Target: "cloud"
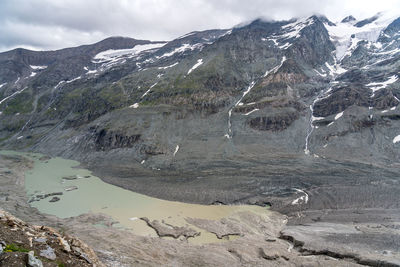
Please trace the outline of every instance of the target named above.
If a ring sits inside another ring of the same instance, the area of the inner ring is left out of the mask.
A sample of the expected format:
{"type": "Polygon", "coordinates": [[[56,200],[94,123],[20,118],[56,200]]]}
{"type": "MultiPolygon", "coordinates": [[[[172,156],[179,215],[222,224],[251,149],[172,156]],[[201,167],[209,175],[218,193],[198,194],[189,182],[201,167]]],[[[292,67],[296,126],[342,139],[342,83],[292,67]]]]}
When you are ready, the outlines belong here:
{"type": "Polygon", "coordinates": [[[37,49],[55,49],[83,44],[96,42],[110,36],[127,36],[139,39],[164,40],[169,40],[194,30],[202,30],[214,28],[229,28],[244,21],[248,21],[260,17],[268,19],[279,20],[307,16],[315,13],[324,14],[333,21],[338,20],[349,14],[359,18],[369,17],[382,10],[389,9],[396,11],[400,15],[400,0],[365,0],[361,1],[331,0],[322,1],[318,0],[250,0],[246,1],[236,0],[102,0],[1,0],[0,6],[0,50],[6,50],[15,47],[27,47],[37,49]]]}

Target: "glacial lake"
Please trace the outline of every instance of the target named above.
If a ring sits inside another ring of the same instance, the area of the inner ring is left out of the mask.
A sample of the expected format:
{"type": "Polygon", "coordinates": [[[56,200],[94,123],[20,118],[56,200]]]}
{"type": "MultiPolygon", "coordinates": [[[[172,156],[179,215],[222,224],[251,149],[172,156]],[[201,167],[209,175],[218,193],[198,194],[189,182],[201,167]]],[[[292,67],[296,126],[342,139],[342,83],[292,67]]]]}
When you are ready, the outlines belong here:
{"type": "Polygon", "coordinates": [[[54,196],[31,202],[30,205],[37,208],[40,212],[53,215],[63,219],[87,213],[102,213],[110,216],[120,224],[116,227],[121,227],[131,231],[137,235],[157,237],[156,232],[139,218],[144,217],[177,226],[188,226],[200,232],[200,236],[187,239],[192,243],[206,243],[227,241],[216,238],[216,235],[194,226],[186,222],[185,218],[195,218],[217,220],[232,216],[241,211],[249,211],[266,216],[268,212],[267,208],[249,205],[202,205],[162,200],[137,193],[103,182],[100,178],[93,176],[89,170],[79,168],[79,162],[56,157],[46,160],[39,160],[44,156],[36,153],[27,153],[11,151],[0,151],[4,155],[18,155],[26,157],[34,162],[33,167],[25,173],[25,189],[30,200],[36,196],[60,192],[63,195],[55,195],[61,200],[54,202],[49,202],[54,196]],[[74,186],[78,189],[71,190],[74,186]]]}

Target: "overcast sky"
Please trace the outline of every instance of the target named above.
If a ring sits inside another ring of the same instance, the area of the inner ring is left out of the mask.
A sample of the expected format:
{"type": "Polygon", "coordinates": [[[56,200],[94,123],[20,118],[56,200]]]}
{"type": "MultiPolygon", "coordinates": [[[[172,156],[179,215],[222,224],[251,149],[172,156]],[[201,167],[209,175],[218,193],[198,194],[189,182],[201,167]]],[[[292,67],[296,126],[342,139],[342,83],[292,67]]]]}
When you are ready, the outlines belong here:
{"type": "Polygon", "coordinates": [[[0,0],[0,52],[17,47],[23,47],[38,50],[56,49],[96,42],[110,36],[126,36],[138,39],[163,40],[170,40],[191,31],[215,28],[230,28],[234,25],[260,17],[275,20],[287,19],[311,15],[315,13],[324,14],[334,22],[350,14],[359,19],[369,17],[380,11],[388,10],[395,11],[400,17],[400,0],[255,0],[0,0]]]}

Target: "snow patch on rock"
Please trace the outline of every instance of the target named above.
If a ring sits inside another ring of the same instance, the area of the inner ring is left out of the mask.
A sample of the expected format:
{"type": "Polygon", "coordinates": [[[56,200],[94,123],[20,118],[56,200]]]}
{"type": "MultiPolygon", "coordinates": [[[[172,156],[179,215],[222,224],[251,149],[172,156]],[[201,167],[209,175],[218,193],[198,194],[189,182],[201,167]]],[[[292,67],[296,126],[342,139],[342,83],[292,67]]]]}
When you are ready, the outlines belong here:
{"type": "Polygon", "coordinates": [[[176,48],[175,49],[160,56],[156,56],[156,58],[164,58],[173,56],[173,55],[178,53],[182,53],[189,50],[194,51],[192,50],[201,49],[203,46],[204,45],[199,43],[191,45],[193,44],[184,43],[186,44],[182,44],[180,47],[176,48]]]}
{"type": "Polygon", "coordinates": [[[281,60],[280,64],[270,70],[266,71],[266,74],[265,72],[264,77],[268,76],[271,73],[275,73],[281,68],[283,64],[286,60],[286,58],[284,55],[281,60]]]}
{"type": "Polygon", "coordinates": [[[158,82],[157,82],[152,85],[150,87],[141,97],[142,98],[146,96],[151,90],[152,88],[158,84],[158,82]]]}
{"type": "Polygon", "coordinates": [[[245,116],[250,115],[250,114],[259,110],[260,109],[256,108],[244,114],[245,116]]]}
{"type": "Polygon", "coordinates": [[[187,73],[188,76],[190,73],[201,65],[203,64],[203,59],[199,59],[195,65],[192,65],[194,66],[190,69],[189,70],[187,73]]]}
{"type": "Polygon", "coordinates": [[[179,150],[180,146],[178,145],[177,145],[173,154],[174,158],[175,156],[179,150]]]}
{"type": "Polygon", "coordinates": [[[44,66],[40,66],[30,65],[30,69],[31,68],[35,70],[42,70],[47,68],[49,66],[42,65],[44,66]]]}
{"type": "Polygon", "coordinates": [[[398,80],[398,76],[394,75],[392,75],[389,79],[383,82],[373,82],[366,85],[368,87],[372,90],[373,93],[381,89],[383,89],[387,87],[389,85],[396,82],[398,80]]]}
{"type": "Polygon", "coordinates": [[[336,120],[337,120],[342,117],[344,112],[343,111],[339,113],[333,118],[336,120]]]}
{"type": "Polygon", "coordinates": [[[150,44],[136,45],[132,48],[128,49],[111,49],[103,51],[97,54],[93,57],[94,63],[100,63],[116,59],[124,56],[125,57],[132,57],[146,51],[157,49],[165,45],[166,43],[162,42],[164,43],[154,43],[150,44]]]}
{"type": "Polygon", "coordinates": [[[22,89],[18,91],[17,91],[1,100],[0,99],[0,104],[2,104],[2,103],[10,98],[11,98],[16,95],[19,94],[24,91],[27,87],[26,87],[22,89]]]}
{"type": "Polygon", "coordinates": [[[135,108],[135,109],[139,107],[139,103],[135,103],[129,106],[131,108],[135,108]]]}
{"type": "Polygon", "coordinates": [[[293,189],[299,193],[300,193],[304,194],[300,197],[292,201],[291,205],[307,204],[309,200],[309,195],[304,191],[300,189],[294,188],[293,189]]]}
{"type": "Polygon", "coordinates": [[[158,69],[167,69],[175,66],[178,65],[179,62],[176,62],[172,64],[164,67],[158,67],[158,69]]]}

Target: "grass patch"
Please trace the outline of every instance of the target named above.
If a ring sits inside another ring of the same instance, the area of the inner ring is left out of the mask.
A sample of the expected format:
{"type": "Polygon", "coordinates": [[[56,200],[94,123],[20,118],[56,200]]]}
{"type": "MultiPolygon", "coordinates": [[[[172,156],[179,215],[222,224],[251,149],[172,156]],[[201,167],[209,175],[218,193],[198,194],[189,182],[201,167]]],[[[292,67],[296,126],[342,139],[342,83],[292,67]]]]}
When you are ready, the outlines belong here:
{"type": "Polygon", "coordinates": [[[10,121],[3,124],[5,125],[1,128],[0,129],[3,130],[10,132],[14,132],[21,129],[24,125],[26,123],[25,120],[20,120],[16,121],[12,120],[8,120],[10,121]]]}
{"type": "Polygon", "coordinates": [[[6,252],[29,252],[29,250],[18,246],[19,245],[13,244],[10,244],[6,245],[6,246],[4,250],[6,252]]]}
{"type": "Polygon", "coordinates": [[[139,102],[139,105],[146,106],[153,106],[157,104],[158,103],[154,100],[150,101],[151,100],[145,100],[141,102],[139,102]]]}
{"type": "Polygon", "coordinates": [[[19,113],[23,114],[31,112],[33,109],[33,99],[30,93],[28,92],[22,92],[9,100],[3,105],[7,105],[6,106],[3,112],[5,115],[9,115],[17,113],[19,113]]]}

